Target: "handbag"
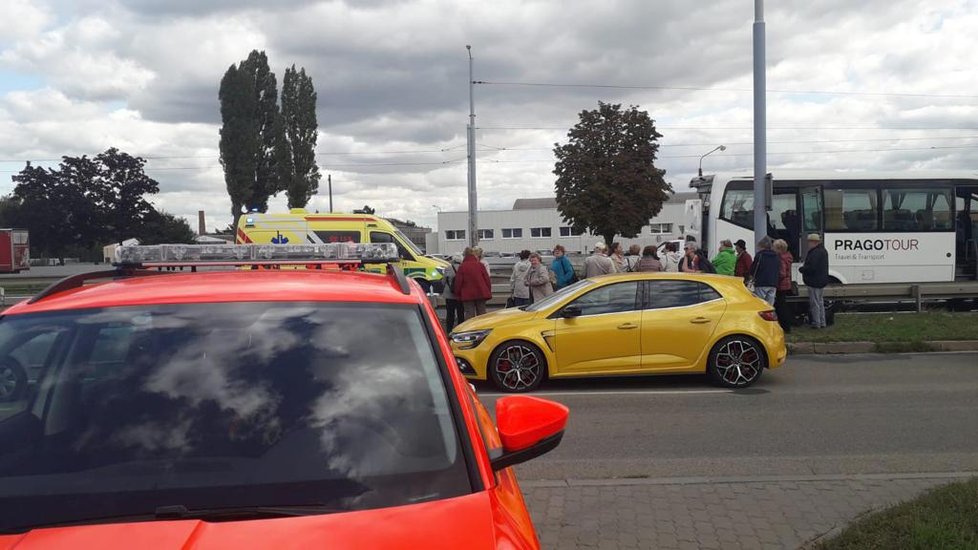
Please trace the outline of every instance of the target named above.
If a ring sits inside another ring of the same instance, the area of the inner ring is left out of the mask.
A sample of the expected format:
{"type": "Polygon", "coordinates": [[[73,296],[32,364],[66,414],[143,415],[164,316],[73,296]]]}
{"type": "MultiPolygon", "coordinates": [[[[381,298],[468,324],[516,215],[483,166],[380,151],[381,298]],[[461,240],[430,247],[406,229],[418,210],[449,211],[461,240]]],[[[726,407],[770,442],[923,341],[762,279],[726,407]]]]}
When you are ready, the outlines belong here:
{"type": "Polygon", "coordinates": [[[745,285],[748,290],[749,291],[753,293],[755,290],[755,282],[754,277],[755,276],[751,275],[745,279],[745,285]]]}

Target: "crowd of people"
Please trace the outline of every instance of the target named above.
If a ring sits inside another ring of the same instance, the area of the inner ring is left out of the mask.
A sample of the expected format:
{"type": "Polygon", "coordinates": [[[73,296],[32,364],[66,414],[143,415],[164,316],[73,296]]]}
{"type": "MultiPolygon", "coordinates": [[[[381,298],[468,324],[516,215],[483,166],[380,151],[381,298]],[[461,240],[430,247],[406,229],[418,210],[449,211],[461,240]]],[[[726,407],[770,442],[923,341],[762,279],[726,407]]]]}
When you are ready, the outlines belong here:
{"type": "MultiPolygon", "coordinates": [[[[786,241],[765,236],[757,243],[755,257],[750,256],[744,239],[736,241],[722,240],[715,255],[711,258],[692,238],[683,244],[683,253],[679,253],[679,243],[667,242],[660,258],[657,247],[633,245],[625,252],[621,244],[616,242],[609,247],[603,242],[596,243],[592,254],[584,260],[583,278],[622,272],[661,272],[712,273],[742,278],[747,286],[756,296],[772,305],[785,332],[790,332],[792,316],[787,306],[787,297],[797,291],[792,279],[793,258],[786,241]]],[[[462,320],[486,313],[486,302],[493,297],[489,266],[480,247],[466,247],[460,262],[452,261],[445,273],[446,324],[449,331],[462,320]]],[[[524,250],[519,254],[510,276],[510,295],[507,301],[507,307],[521,307],[542,299],[579,280],[563,246],[557,245],[553,251],[553,260],[548,268],[539,254],[524,250]]],[[[800,272],[808,289],[811,327],[822,328],[826,327],[823,291],[828,282],[828,255],[821,243],[821,236],[813,233],[807,237],[809,248],[800,272]]]]}

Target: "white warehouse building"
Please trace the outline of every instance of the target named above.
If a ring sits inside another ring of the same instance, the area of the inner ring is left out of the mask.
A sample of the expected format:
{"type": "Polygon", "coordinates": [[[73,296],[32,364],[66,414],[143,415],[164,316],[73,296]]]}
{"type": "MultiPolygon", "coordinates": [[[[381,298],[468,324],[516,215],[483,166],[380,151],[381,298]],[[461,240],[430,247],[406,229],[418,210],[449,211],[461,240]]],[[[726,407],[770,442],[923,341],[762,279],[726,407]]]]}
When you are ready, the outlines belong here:
{"type": "MultiPolygon", "coordinates": [[[[480,246],[487,252],[516,253],[522,250],[551,250],[557,244],[563,245],[569,253],[577,252],[589,253],[601,237],[588,234],[575,234],[558,212],[555,198],[531,198],[516,200],[511,210],[478,211],[479,237],[480,246]]],[[[685,201],[698,198],[695,192],[673,194],[656,217],[643,227],[637,238],[620,240],[626,249],[632,244],[644,245],[656,245],[664,241],[682,238],[685,234],[685,201]]],[[[437,231],[427,235],[426,252],[449,255],[460,254],[468,244],[468,212],[439,212],[437,218],[437,231]]]]}

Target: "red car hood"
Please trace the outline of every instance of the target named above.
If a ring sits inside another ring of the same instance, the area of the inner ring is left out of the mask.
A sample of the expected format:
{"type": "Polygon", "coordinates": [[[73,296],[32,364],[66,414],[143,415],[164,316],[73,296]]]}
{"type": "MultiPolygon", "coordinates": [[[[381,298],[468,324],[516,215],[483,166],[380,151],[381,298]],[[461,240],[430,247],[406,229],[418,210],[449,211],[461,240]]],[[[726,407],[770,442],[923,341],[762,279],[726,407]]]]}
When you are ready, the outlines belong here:
{"type": "Polygon", "coordinates": [[[247,549],[270,548],[274,550],[328,548],[347,549],[436,549],[501,549],[536,548],[536,541],[518,540],[519,534],[508,527],[504,512],[490,491],[465,496],[420,504],[356,512],[289,518],[211,523],[194,520],[141,522],[38,529],[24,534],[0,536],[0,550],[69,549],[206,549],[247,549]]]}

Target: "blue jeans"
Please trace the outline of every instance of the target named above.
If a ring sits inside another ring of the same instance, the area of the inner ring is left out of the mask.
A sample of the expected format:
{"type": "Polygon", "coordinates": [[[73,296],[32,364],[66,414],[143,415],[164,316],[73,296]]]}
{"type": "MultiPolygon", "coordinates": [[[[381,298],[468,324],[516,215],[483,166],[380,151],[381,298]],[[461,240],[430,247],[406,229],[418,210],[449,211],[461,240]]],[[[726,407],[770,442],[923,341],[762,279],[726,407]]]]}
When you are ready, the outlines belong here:
{"type": "Polygon", "coordinates": [[[773,306],[775,301],[776,293],[776,287],[755,287],[754,292],[755,296],[765,301],[769,304],[773,306]]]}

